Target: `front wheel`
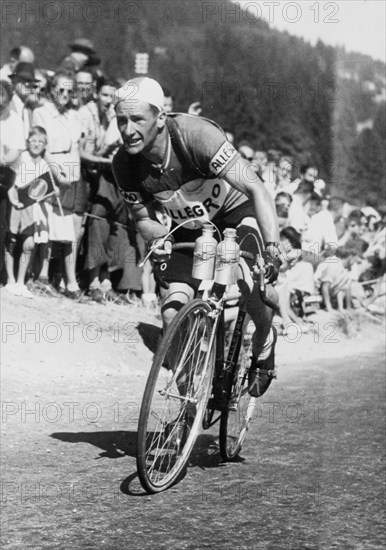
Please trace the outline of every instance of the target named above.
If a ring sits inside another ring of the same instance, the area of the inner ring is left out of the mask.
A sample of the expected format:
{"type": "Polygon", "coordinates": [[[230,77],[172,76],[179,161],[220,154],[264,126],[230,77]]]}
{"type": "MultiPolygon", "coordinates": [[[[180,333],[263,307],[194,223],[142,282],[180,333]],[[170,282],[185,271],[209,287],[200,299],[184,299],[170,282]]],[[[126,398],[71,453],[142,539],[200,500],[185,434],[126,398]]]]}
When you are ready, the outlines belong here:
{"type": "Polygon", "coordinates": [[[156,493],[166,489],[177,482],[184,470],[199,432],[211,390],[215,356],[215,343],[212,318],[209,316],[211,308],[204,300],[196,299],[182,307],[170,325],[155,355],[143,397],[139,420],[137,443],[137,464],[138,474],[142,485],[149,493],[156,493]]]}
{"type": "Polygon", "coordinates": [[[220,423],[220,450],[222,458],[227,461],[235,460],[239,454],[255,409],[256,403],[256,398],[250,396],[248,392],[248,376],[252,352],[252,337],[255,327],[253,323],[247,315],[244,324],[240,351],[232,382],[231,392],[227,407],[222,413],[220,423]]]}

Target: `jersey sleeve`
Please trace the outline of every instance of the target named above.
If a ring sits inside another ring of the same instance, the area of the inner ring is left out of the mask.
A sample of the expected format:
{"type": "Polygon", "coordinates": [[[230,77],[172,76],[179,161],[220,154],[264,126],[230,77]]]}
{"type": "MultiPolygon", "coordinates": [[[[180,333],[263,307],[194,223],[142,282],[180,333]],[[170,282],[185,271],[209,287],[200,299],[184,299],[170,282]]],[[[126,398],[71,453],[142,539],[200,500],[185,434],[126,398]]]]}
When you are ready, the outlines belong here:
{"type": "MultiPolygon", "coordinates": [[[[240,155],[231,143],[226,139],[225,135],[217,125],[208,120],[195,116],[185,115],[190,118],[182,120],[182,130],[188,149],[199,168],[204,172],[220,178],[226,174],[240,157],[240,155]]],[[[180,125],[180,119],[176,120],[180,125]]]]}

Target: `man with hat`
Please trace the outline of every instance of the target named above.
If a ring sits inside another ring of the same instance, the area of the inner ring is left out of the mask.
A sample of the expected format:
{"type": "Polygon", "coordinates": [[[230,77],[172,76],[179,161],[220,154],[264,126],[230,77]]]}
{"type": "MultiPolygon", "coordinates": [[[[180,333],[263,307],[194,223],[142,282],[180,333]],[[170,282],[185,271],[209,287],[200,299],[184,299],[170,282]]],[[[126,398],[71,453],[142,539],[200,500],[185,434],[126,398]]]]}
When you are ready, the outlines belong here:
{"type": "Polygon", "coordinates": [[[58,70],[60,72],[64,72],[74,79],[75,74],[85,67],[91,68],[100,64],[101,60],[97,55],[92,41],[86,38],[77,38],[69,45],[71,52],[60,64],[58,70]]]}
{"type": "Polygon", "coordinates": [[[27,141],[31,125],[32,111],[37,103],[37,91],[39,87],[39,82],[36,78],[34,68],[32,64],[27,62],[19,62],[16,66],[13,73],[9,76],[13,85],[14,93],[13,97],[9,105],[9,109],[16,114],[23,124],[23,139],[27,141]]]}
{"type": "MultiPolygon", "coordinates": [[[[169,284],[168,290],[162,291],[162,313],[164,326],[168,326],[178,309],[192,298],[198,281],[191,277],[192,257],[176,252],[171,255],[171,241],[162,239],[169,233],[155,215],[153,201],[157,200],[161,203],[172,220],[172,228],[184,221],[184,227],[179,227],[173,235],[174,239],[194,242],[201,233],[202,223],[209,220],[222,229],[229,227],[236,228],[238,236],[243,242],[242,248],[257,253],[257,247],[254,238],[243,239],[244,235],[254,234],[258,242],[262,241],[268,266],[267,280],[270,284],[276,280],[279,268],[279,229],[273,201],[249,162],[245,160],[227,140],[223,131],[213,122],[202,117],[183,114],[164,114],[164,94],[158,82],[145,76],[127,81],[116,93],[115,110],[123,144],[114,157],[112,167],[117,185],[134,216],[138,230],[152,252],[153,263],[168,262],[164,278],[169,284]]],[[[259,397],[266,391],[274,375],[274,348],[277,334],[271,327],[273,311],[262,302],[258,287],[252,280],[249,269],[244,264],[243,275],[238,284],[245,298],[247,310],[256,326],[253,342],[253,354],[250,371],[249,388],[250,394],[259,397]]],[[[268,294],[275,295],[274,289],[268,284],[268,294]]]]}

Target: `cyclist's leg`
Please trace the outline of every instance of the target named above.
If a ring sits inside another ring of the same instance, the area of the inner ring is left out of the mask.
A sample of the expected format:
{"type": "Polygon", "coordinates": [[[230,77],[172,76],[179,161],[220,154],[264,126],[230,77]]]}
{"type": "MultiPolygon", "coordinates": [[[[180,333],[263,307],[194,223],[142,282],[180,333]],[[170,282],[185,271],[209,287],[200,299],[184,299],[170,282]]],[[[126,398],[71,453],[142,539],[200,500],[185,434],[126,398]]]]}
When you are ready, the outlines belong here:
{"type": "MultiPolygon", "coordinates": [[[[163,323],[163,333],[164,335],[166,330],[181,307],[186,304],[194,298],[194,289],[186,283],[178,282],[169,282],[169,289],[161,289],[161,312],[163,323]]],[[[177,380],[177,386],[181,395],[185,395],[186,391],[186,372],[181,371],[177,380]]],[[[170,357],[173,358],[175,356],[176,350],[170,349],[170,357]]],[[[172,343],[177,347],[180,345],[176,337],[172,343]]],[[[165,368],[169,368],[168,356],[166,356],[165,368]]],[[[171,360],[169,364],[173,364],[173,360],[171,360]]]]}
{"type": "MultiPolygon", "coordinates": [[[[238,283],[240,290],[244,297],[247,311],[251,317],[255,325],[256,329],[252,341],[252,346],[253,354],[250,375],[250,390],[251,394],[257,397],[262,395],[268,388],[273,377],[274,365],[274,349],[276,341],[276,334],[272,326],[273,310],[263,303],[257,284],[254,284],[249,267],[243,259],[240,262],[239,280],[238,283]]],[[[260,239],[256,223],[254,219],[249,218],[240,223],[237,229],[240,236],[244,236],[248,232],[254,233],[260,239]]],[[[246,238],[241,248],[256,253],[257,249],[254,238],[246,238]]],[[[273,301],[278,301],[275,289],[271,285],[267,285],[267,295],[273,301]]]]}
{"type": "Polygon", "coordinates": [[[161,289],[161,311],[163,323],[163,330],[165,331],[170,324],[176,314],[182,306],[192,300],[194,296],[194,289],[188,284],[181,282],[169,282],[169,289],[161,289]]]}

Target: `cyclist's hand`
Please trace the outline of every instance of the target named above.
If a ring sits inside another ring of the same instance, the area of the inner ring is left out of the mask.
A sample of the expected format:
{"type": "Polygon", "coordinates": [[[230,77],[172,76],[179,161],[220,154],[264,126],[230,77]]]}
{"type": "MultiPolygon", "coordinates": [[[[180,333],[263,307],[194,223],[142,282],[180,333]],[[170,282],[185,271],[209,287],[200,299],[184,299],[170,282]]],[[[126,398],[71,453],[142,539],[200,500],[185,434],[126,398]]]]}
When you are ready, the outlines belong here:
{"type": "Polygon", "coordinates": [[[265,275],[266,280],[270,284],[274,283],[277,280],[281,263],[279,246],[274,243],[270,243],[266,248],[263,255],[267,265],[265,275]]]}
{"type": "Polygon", "coordinates": [[[150,244],[149,248],[153,250],[150,259],[153,264],[161,264],[169,261],[172,251],[172,242],[169,240],[163,241],[163,239],[156,239],[150,244]]]}

